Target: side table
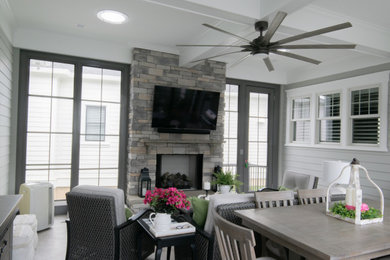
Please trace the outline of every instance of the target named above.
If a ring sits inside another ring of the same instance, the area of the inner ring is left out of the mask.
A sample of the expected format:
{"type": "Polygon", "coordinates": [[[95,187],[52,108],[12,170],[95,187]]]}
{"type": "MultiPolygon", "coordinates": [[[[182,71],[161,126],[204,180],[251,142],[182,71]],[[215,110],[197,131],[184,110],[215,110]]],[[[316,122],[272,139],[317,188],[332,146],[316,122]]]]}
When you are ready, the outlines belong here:
{"type": "Polygon", "coordinates": [[[193,233],[175,235],[160,237],[155,237],[153,233],[150,230],[148,225],[142,219],[136,220],[145,231],[139,234],[137,239],[138,241],[138,259],[141,260],[142,258],[141,254],[142,250],[142,244],[143,238],[141,236],[146,235],[150,236],[156,245],[155,260],[160,260],[163,247],[168,247],[167,254],[167,259],[169,260],[170,258],[171,246],[191,245],[192,253],[192,260],[196,260],[195,236],[195,232],[193,233]]]}

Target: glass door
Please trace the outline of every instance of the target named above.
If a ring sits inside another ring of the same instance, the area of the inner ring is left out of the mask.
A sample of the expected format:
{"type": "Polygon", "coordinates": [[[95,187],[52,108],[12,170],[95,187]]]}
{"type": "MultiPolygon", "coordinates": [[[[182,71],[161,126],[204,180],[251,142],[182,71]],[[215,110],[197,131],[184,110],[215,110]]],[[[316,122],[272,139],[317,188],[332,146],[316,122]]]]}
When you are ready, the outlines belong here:
{"type": "Polygon", "coordinates": [[[268,150],[268,122],[269,120],[268,105],[270,94],[258,92],[249,91],[248,96],[249,94],[248,110],[249,112],[247,117],[248,121],[247,150],[246,152],[247,156],[244,166],[247,173],[244,175],[247,179],[246,183],[248,184],[248,191],[256,191],[267,186],[268,150]]]}
{"type": "Polygon", "coordinates": [[[224,150],[224,158],[223,169],[239,175],[239,178],[244,184],[242,191],[256,191],[265,187],[276,187],[278,174],[277,169],[278,126],[279,96],[279,86],[276,85],[236,80],[228,80],[225,93],[224,150]]]}

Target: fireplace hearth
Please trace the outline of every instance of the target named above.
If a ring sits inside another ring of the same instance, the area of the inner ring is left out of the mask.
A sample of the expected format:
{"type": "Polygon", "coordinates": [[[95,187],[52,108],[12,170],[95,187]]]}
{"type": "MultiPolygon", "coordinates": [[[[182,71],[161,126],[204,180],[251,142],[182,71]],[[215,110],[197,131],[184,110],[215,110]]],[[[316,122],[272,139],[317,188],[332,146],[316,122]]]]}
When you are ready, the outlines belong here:
{"type": "Polygon", "coordinates": [[[156,177],[156,187],[162,188],[175,187],[179,189],[183,189],[187,190],[192,189],[202,189],[203,163],[203,154],[157,154],[156,177]]]}

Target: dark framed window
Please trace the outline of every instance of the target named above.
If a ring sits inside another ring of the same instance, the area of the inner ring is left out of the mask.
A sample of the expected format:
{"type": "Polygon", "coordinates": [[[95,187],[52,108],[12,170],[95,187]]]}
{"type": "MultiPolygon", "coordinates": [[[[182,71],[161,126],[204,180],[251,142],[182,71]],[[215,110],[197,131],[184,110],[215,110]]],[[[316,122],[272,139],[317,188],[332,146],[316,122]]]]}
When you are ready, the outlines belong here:
{"type": "Polygon", "coordinates": [[[86,124],[86,129],[85,140],[88,141],[105,141],[106,118],[106,107],[102,106],[91,106],[87,105],[86,108],[86,120],[85,118],[86,124]]]}
{"type": "Polygon", "coordinates": [[[111,187],[116,187],[126,190],[126,168],[128,133],[128,104],[130,65],[48,53],[20,50],[20,59],[17,156],[18,163],[16,167],[16,190],[24,182],[51,182],[54,187],[54,200],[65,200],[65,193],[75,186],[83,184],[111,187]],[[109,113],[111,118],[106,118],[109,113]]]}

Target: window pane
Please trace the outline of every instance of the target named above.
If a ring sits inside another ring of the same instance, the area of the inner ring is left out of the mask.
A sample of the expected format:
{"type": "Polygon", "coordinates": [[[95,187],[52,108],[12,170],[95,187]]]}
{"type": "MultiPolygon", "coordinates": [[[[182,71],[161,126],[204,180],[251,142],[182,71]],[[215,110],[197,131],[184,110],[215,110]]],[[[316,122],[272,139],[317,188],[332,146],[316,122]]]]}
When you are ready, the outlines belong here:
{"type": "Polygon", "coordinates": [[[227,138],[237,138],[238,122],[238,113],[236,112],[225,112],[225,116],[224,133],[224,137],[227,138]]]}
{"type": "Polygon", "coordinates": [[[296,121],[294,122],[293,123],[293,141],[300,142],[309,142],[310,140],[310,121],[296,121]]]}
{"type": "Polygon", "coordinates": [[[224,128],[224,134],[223,155],[223,169],[232,171],[234,173],[236,172],[237,156],[238,120],[238,95],[239,85],[234,85],[226,84],[225,97],[225,112],[224,119],[225,117],[224,128]]]}
{"type": "Polygon", "coordinates": [[[99,186],[110,187],[117,187],[118,183],[118,169],[102,169],[100,170],[99,179],[99,186]]]}
{"type": "Polygon", "coordinates": [[[32,133],[28,133],[27,135],[27,139],[26,164],[43,164],[47,165],[49,162],[49,146],[50,134],[32,133]]]}
{"type": "Polygon", "coordinates": [[[70,174],[71,170],[69,169],[63,169],[59,170],[50,170],[49,175],[49,182],[53,184],[54,190],[54,199],[57,200],[64,200],[66,199],[65,195],[69,190],[70,192],[70,174]]]}
{"type": "Polygon", "coordinates": [[[86,120],[85,127],[86,131],[85,140],[88,141],[104,141],[105,139],[106,125],[106,108],[102,106],[86,106],[86,120]]]}
{"type": "MultiPolygon", "coordinates": [[[[80,169],[94,168],[95,169],[99,168],[99,160],[100,146],[99,142],[80,142],[80,169]]],[[[81,135],[80,139],[82,140],[86,137],[82,135],[81,135]]]]}
{"type": "Polygon", "coordinates": [[[102,85],[103,83],[102,92],[102,101],[120,102],[121,90],[121,71],[113,70],[103,69],[103,80],[102,85]]]}
{"type": "Polygon", "coordinates": [[[340,120],[320,120],[320,142],[334,142],[336,143],[340,142],[340,128],[341,124],[340,120]]]}
{"type": "Polygon", "coordinates": [[[362,119],[354,119],[352,120],[353,124],[353,137],[352,142],[354,143],[371,144],[379,144],[380,128],[380,119],[378,118],[366,118],[362,119]]]}
{"type": "Polygon", "coordinates": [[[73,129],[73,100],[69,99],[65,99],[53,98],[51,107],[52,111],[51,124],[51,131],[54,132],[64,132],[71,133],[73,129]]]}
{"type": "Polygon", "coordinates": [[[27,131],[29,132],[33,131],[44,132],[49,132],[50,130],[50,116],[51,98],[41,97],[36,97],[30,96],[28,99],[28,124],[27,131]]]}
{"type": "Polygon", "coordinates": [[[379,92],[379,88],[371,88],[369,89],[365,89],[353,91],[351,93],[351,115],[368,115],[377,114],[379,111],[378,104],[379,92]]]}
{"type": "Polygon", "coordinates": [[[79,185],[98,185],[98,169],[89,170],[84,170],[80,169],[79,172],[79,185]]]}
{"type": "Polygon", "coordinates": [[[292,106],[292,118],[294,119],[298,119],[309,118],[310,116],[310,98],[299,98],[297,99],[293,99],[292,106]]]}
{"type": "Polygon", "coordinates": [[[30,64],[29,73],[30,71],[29,80],[29,95],[42,95],[49,96],[51,95],[52,77],[52,69],[53,63],[48,61],[44,61],[31,59],[30,64]]]}
{"type": "Polygon", "coordinates": [[[340,116],[340,96],[339,92],[334,94],[322,95],[319,96],[319,117],[336,117],[340,116]]]}
{"type": "Polygon", "coordinates": [[[72,151],[71,153],[72,145],[72,134],[51,134],[50,151],[50,163],[53,164],[71,164],[71,157],[72,151]]]}
{"type": "Polygon", "coordinates": [[[105,144],[102,144],[100,150],[101,148],[100,156],[101,158],[100,163],[100,167],[105,168],[116,168],[118,167],[119,145],[119,136],[106,136],[106,140],[105,144]]]}
{"type": "Polygon", "coordinates": [[[58,63],[54,62],[53,65],[53,85],[52,96],[65,97],[73,97],[74,75],[74,65],[72,64],[58,63]]]}
{"type": "Polygon", "coordinates": [[[95,100],[100,101],[102,96],[102,86],[103,70],[100,68],[96,68],[83,66],[82,85],[82,99],[85,100],[95,100]]]}

